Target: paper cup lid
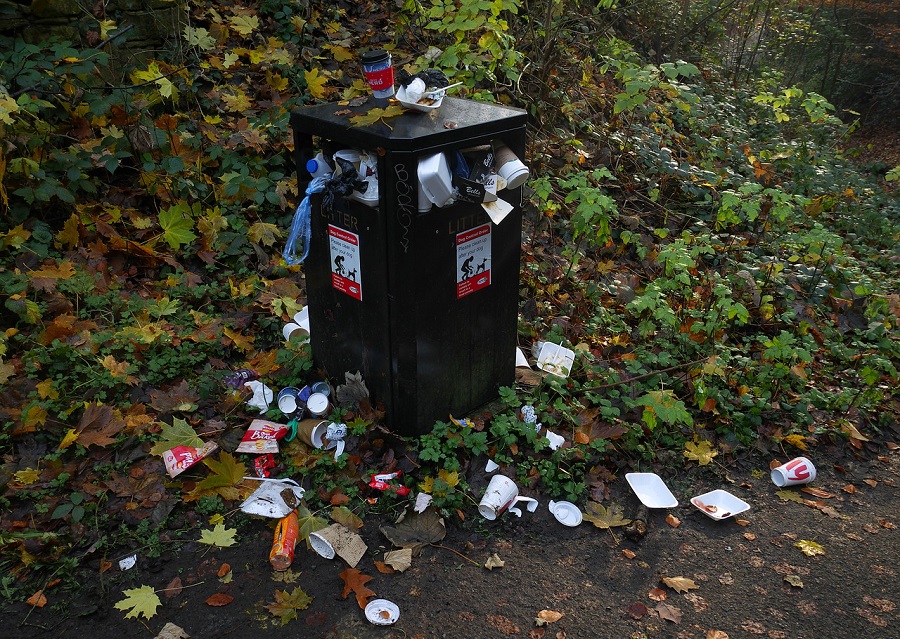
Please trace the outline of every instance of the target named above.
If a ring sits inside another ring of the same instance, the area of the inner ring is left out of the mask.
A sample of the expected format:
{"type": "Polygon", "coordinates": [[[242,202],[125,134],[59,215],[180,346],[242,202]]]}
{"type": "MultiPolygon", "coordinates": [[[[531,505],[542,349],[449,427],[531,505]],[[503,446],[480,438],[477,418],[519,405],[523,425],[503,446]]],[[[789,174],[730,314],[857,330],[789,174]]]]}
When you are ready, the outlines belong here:
{"type": "Polygon", "coordinates": [[[572,527],[577,526],[583,521],[583,516],[579,509],[573,503],[566,501],[562,501],[558,502],[550,501],[549,508],[551,512],[558,521],[564,525],[572,527]]]}
{"type": "Polygon", "coordinates": [[[365,609],[365,615],[369,622],[376,625],[393,625],[399,618],[400,614],[399,607],[394,603],[385,599],[376,599],[369,602],[365,609]]]}
{"type": "Polygon", "coordinates": [[[327,410],[328,404],[328,397],[322,393],[312,393],[307,400],[307,407],[312,414],[322,414],[327,410]]]}

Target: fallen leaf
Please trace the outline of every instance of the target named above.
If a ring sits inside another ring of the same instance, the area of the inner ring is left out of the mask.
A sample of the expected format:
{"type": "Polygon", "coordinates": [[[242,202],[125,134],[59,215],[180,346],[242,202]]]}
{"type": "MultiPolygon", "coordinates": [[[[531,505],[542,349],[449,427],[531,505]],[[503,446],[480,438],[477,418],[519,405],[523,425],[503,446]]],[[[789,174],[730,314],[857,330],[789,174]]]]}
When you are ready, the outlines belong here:
{"type": "Polygon", "coordinates": [[[636,553],[629,549],[623,549],[621,552],[623,556],[624,556],[629,559],[633,559],[636,557],[636,553]]]}
{"type": "Polygon", "coordinates": [[[181,594],[183,587],[182,582],[180,577],[174,577],[169,583],[161,592],[165,598],[170,599],[175,597],[181,594]]]}
{"type": "Polygon", "coordinates": [[[384,562],[386,564],[396,571],[403,572],[411,566],[412,556],[413,552],[411,548],[406,548],[399,550],[385,553],[384,562]]]}
{"type": "Polygon", "coordinates": [[[743,527],[749,526],[752,523],[748,520],[740,519],[734,519],[735,523],[743,527]]]}
{"type": "Polygon", "coordinates": [[[654,588],[649,591],[648,596],[651,599],[658,602],[665,601],[667,597],[666,592],[659,588],[654,588]]]}
{"type": "Polygon", "coordinates": [[[668,586],[680,593],[684,593],[690,590],[699,588],[693,580],[682,576],[676,577],[662,577],[662,581],[668,586]]]}
{"type": "Polygon", "coordinates": [[[380,573],[385,574],[392,574],[398,572],[390,566],[385,563],[377,560],[373,562],[376,568],[380,573]]]}
{"type": "Polygon", "coordinates": [[[706,639],[729,639],[729,635],[723,631],[715,629],[710,629],[706,635],[706,639]]]}
{"type": "Polygon", "coordinates": [[[660,602],[653,610],[660,618],[677,624],[681,622],[682,616],[680,609],[668,603],[660,602]]]}
{"type": "Polygon", "coordinates": [[[115,608],[121,610],[130,610],[125,616],[126,619],[142,616],[146,619],[150,619],[156,614],[156,610],[161,604],[159,597],[155,594],[154,589],[150,586],[144,585],[137,588],[127,589],[123,591],[125,598],[115,604],[115,608]]]}
{"type": "Polygon", "coordinates": [[[154,639],[189,639],[190,635],[182,628],[171,622],[167,622],[154,639]]]}
{"type": "Polygon", "coordinates": [[[805,554],[808,556],[825,555],[825,551],[823,546],[816,542],[807,540],[802,540],[802,539],[793,544],[797,547],[805,554]]]}
{"type": "Polygon", "coordinates": [[[347,568],[339,575],[345,584],[342,593],[341,598],[345,600],[352,590],[355,594],[358,605],[361,609],[365,609],[368,597],[375,596],[376,593],[364,585],[374,578],[364,574],[356,568],[347,568]]]}
{"type": "Polygon", "coordinates": [[[775,492],[776,496],[785,501],[791,501],[799,503],[805,503],[803,498],[798,492],[791,490],[780,490],[775,492]]]}
{"type": "Polygon", "coordinates": [[[842,487],[843,491],[849,494],[853,494],[856,492],[856,488],[853,484],[849,484],[842,487]]]}
{"type": "Polygon", "coordinates": [[[734,585],[734,576],[730,573],[724,573],[718,578],[719,582],[723,585],[734,585]]]}
{"type": "Polygon", "coordinates": [[[799,588],[803,588],[803,583],[799,576],[795,575],[786,575],[783,580],[788,583],[793,587],[799,588]]]}
{"type": "Polygon", "coordinates": [[[801,488],[801,491],[819,498],[827,499],[828,498],[833,498],[835,495],[819,488],[806,486],[806,487],[801,488]]]}
{"type": "Polygon", "coordinates": [[[282,626],[297,618],[297,611],[306,609],[311,603],[314,600],[301,589],[297,587],[289,594],[285,591],[276,590],[274,594],[275,601],[265,606],[270,613],[279,618],[282,626]]]}
{"type": "Polygon", "coordinates": [[[634,619],[639,620],[644,617],[648,613],[648,609],[646,605],[640,602],[637,602],[632,604],[626,608],[626,612],[634,619]]]}
{"type": "Polygon", "coordinates": [[[880,530],[875,525],[869,524],[865,524],[864,526],[863,524],[863,529],[871,534],[879,534],[880,530]]]}
{"type": "Polygon", "coordinates": [[[343,525],[347,528],[354,531],[362,528],[363,522],[361,518],[350,510],[345,506],[342,506],[332,509],[331,516],[332,520],[343,525]]]}
{"type": "Polygon", "coordinates": [[[670,513],[667,516],[665,520],[667,524],[674,528],[676,528],[681,525],[681,520],[670,513]]]}
{"type": "Polygon", "coordinates": [[[446,536],[446,530],[444,522],[435,509],[427,509],[421,513],[409,512],[394,526],[380,527],[381,531],[396,547],[415,549],[440,541],[446,536]]]}
{"type": "Polygon", "coordinates": [[[36,592],[26,600],[26,603],[31,606],[41,608],[45,606],[47,602],[47,597],[43,594],[43,590],[39,590],[36,592]]]}
{"type": "Polygon", "coordinates": [[[221,578],[231,572],[231,566],[227,563],[223,563],[220,567],[217,572],[217,577],[221,578]]]}
{"type": "Polygon", "coordinates": [[[802,451],[806,451],[808,448],[806,443],[806,439],[803,435],[799,434],[792,434],[787,436],[783,440],[784,442],[789,444],[802,451]]]}
{"type": "Polygon", "coordinates": [[[165,452],[179,446],[185,446],[193,448],[199,448],[205,445],[203,441],[186,421],[178,418],[174,418],[172,425],[163,424],[160,433],[160,439],[153,446],[150,451],[152,455],[161,456],[165,452]]]}
{"type": "Polygon", "coordinates": [[[879,526],[886,529],[891,529],[895,528],[895,525],[891,522],[887,520],[883,519],[879,520],[879,526]]]}
{"type": "Polygon", "coordinates": [[[616,504],[611,504],[608,509],[596,502],[588,501],[585,506],[586,511],[583,518],[592,523],[597,527],[603,529],[628,525],[632,520],[623,518],[623,508],[616,504]]]}
{"type": "Polygon", "coordinates": [[[502,568],[505,564],[495,552],[488,559],[483,566],[485,568],[489,570],[493,570],[495,568],[502,568]]]}
{"type": "Polygon", "coordinates": [[[537,621],[545,623],[554,623],[564,616],[562,613],[555,611],[544,609],[539,612],[537,616],[537,621]]]}
{"type": "Polygon", "coordinates": [[[295,572],[289,569],[284,571],[272,571],[271,576],[274,581],[290,584],[296,583],[300,576],[300,572],[295,572]]]}
{"type": "Polygon", "coordinates": [[[749,541],[754,541],[757,539],[757,535],[753,533],[749,532],[745,532],[747,533],[743,533],[743,537],[749,541]]]}
{"type": "Polygon", "coordinates": [[[700,466],[708,465],[714,457],[718,455],[718,451],[713,449],[710,441],[702,440],[699,442],[686,442],[683,456],[687,459],[697,461],[700,466]]]}
{"type": "Polygon", "coordinates": [[[201,531],[201,537],[199,543],[221,547],[229,547],[236,544],[235,536],[237,531],[236,529],[226,529],[223,524],[217,524],[213,530],[205,530],[201,531]]]}
{"type": "Polygon", "coordinates": [[[870,479],[864,479],[863,482],[873,488],[877,486],[878,482],[874,480],[870,479]]]}
{"type": "Polygon", "coordinates": [[[234,597],[226,593],[215,593],[205,600],[206,604],[213,607],[221,607],[230,604],[234,599],[234,597]]]}

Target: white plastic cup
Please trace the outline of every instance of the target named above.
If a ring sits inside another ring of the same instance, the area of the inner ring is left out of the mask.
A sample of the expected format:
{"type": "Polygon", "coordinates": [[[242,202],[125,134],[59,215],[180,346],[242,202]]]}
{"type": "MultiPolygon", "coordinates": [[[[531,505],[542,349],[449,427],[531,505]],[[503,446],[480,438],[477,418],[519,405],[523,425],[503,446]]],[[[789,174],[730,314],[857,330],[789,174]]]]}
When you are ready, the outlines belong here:
{"type": "Polygon", "coordinates": [[[494,168],[496,173],[505,180],[507,189],[515,189],[522,185],[528,178],[530,174],[528,167],[522,162],[510,148],[501,142],[495,141],[493,145],[494,147],[494,168]]]}
{"type": "Polygon", "coordinates": [[[779,487],[794,485],[806,484],[812,482],[816,477],[816,469],[810,460],[804,457],[797,457],[786,463],[773,469],[770,476],[774,484],[779,487]]]}
{"type": "Polygon", "coordinates": [[[495,475],[491,480],[479,505],[478,509],[480,514],[487,519],[493,521],[506,510],[521,518],[521,510],[513,506],[519,502],[525,502],[529,511],[534,513],[538,504],[535,499],[519,496],[519,489],[513,480],[503,475],[495,475]]]}

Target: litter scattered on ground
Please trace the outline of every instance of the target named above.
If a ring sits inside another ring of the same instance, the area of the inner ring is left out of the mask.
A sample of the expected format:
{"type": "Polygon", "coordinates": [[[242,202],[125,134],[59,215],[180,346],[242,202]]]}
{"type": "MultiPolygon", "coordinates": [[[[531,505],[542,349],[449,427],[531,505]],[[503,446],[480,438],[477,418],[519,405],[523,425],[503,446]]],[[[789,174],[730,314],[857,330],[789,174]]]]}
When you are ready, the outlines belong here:
{"type": "Polygon", "coordinates": [[[721,520],[744,512],[750,509],[750,505],[725,490],[718,489],[695,497],[691,499],[691,503],[702,512],[711,518],[717,520],[721,520]]]}
{"type": "Polygon", "coordinates": [[[777,466],[771,470],[771,479],[776,486],[781,487],[804,484],[814,481],[816,477],[816,468],[810,460],[804,457],[797,457],[782,465],[777,466]]]}
{"type": "Polygon", "coordinates": [[[580,525],[583,520],[583,516],[580,510],[572,503],[568,501],[555,501],[551,500],[548,505],[550,511],[558,522],[566,526],[573,527],[580,525]]]}
{"type": "Polygon", "coordinates": [[[678,506],[678,501],[660,477],[654,473],[626,473],[626,480],[641,502],[649,508],[673,508],[678,506]]]}
{"type": "Polygon", "coordinates": [[[245,479],[261,481],[261,485],[241,504],[240,510],[247,514],[280,519],[285,517],[295,510],[302,499],[305,491],[292,479],[273,479],[250,477],[245,477],[245,479]]]}
{"type": "Polygon", "coordinates": [[[366,618],[372,623],[376,625],[391,625],[397,622],[400,616],[400,611],[398,606],[389,600],[383,599],[374,599],[367,604],[365,610],[366,618]]]}

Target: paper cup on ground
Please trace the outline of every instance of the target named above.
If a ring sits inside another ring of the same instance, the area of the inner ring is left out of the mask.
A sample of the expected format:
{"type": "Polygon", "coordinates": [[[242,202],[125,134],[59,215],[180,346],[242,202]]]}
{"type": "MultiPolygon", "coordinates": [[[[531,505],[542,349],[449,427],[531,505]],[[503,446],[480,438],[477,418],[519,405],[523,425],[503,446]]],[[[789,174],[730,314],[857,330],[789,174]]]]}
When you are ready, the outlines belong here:
{"type": "Polygon", "coordinates": [[[282,413],[286,415],[290,415],[296,412],[301,405],[301,401],[299,399],[299,389],[292,387],[286,387],[279,392],[277,399],[277,404],[282,413]]]}
{"type": "Polygon", "coordinates": [[[391,54],[384,50],[373,50],[362,55],[362,64],[365,77],[376,98],[391,98],[394,94],[394,75],[391,54]]]}
{"type": "Polygon", "coordinates": [[[300,339],[304,339],[309,337],[308,331],[298,324],[293,322],[289,322],[283,328],[283,335],[285,339],[289,341],[292,337],[300,339]]]}
{"type": "Polygon", "coordinates": [[[309,397],[307,401],[307,408],[313,417],[324,417],[330,410],[330,404],[328,396],[322,393],[313,392],[309,397]]]}
{"type": "Polygon", "coordinates": [[[293,318],[293,322],[299,325],[301,329],[305,330],[308,334],[310,331],[309,307],[307,304],[302,310],[295,314],[293,318]]]}
{"type": "Polygon", "coordinates": [[[355,567],[367,550],[367,546],[360,536],[340,524],[333,524],[326,528],[309,534],[309,540],[313,550],[326,559],[331,559],[338,556],[345,560],[350,567],[355,567]]]}
{"type": "Polygon", "coordinates": [[[810,460],[804,457],[797,457],[786,463],[773,469],[770,476],[773,482],[776,486],[780,487],[810,483],[816,478],[816,469],[810,460]]]}
{"type": "Polygon", "coordinates": [[[315,448],[321,448],[324,444],[323,437],[327,430],[327,426],[328,422],[318,419],[306,419],[299,422],[297,426],[297,437],[306,444],[315,448]]]}
{"type": "Polygon", "coordinates": [[[527,509],[531,512],[535,511],[538,504],[535,499],[524,497],[519,497],[519,489],[513,480],[502,475],[497,475],[492,478],[478,507],[479,513],[488,520],[494,520],[507,509],[520,518],[522,514],[520,509],[514,507],[517,503],[522,502],[527,504],[527,509]]]}

